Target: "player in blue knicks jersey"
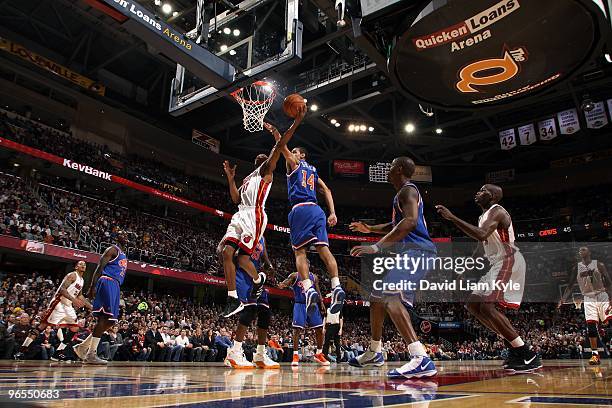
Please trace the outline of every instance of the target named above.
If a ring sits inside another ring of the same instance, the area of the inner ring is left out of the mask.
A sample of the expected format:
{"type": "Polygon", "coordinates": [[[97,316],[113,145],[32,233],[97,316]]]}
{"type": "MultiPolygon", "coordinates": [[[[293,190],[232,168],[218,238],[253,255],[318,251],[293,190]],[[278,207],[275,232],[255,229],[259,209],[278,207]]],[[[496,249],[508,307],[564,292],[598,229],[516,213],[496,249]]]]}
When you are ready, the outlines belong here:
{"type": "MultiPolygon", "coordinates": [[[[284,145],[281,153],[286,159],[288,195],[289,202],[292,207],[288,217],[290,229],[290,237],[296,260],[296,267],[306,293],[306,307],[310,313],[318,301],[319,295],[313,287],[313,283],[309,277],[309,266],[305,249],[310,245],[314,245],[330,276],[332,289],[330,309],[333,314],[339,312],[342,308],[345,297],[345,293],[340,285],[337,263],[329,248],[327,229],[327,224],[331,227],[335,226],[337,222],[333,198],[331,191],[319,176],[315,167],[306,162],[307,150],[302,147],[296,147],[291,151],[284,145]],[[321,191],[325,197],[330,213],[327,220],[324,212],[318,204],[317,199],[317,188],[321,191]]],[[[280,135],[277,131],[274,138],[279,141],[280,135]]]]}
{"type": "Polygon", "coordinates": [[[101,257],[95,270],[87,291],[91,297],[95,295],[92,311],[93,315],[97,317],[98,321],[91,334],[81,343],[73,348],[78,357],[87,363],[100,364],[106,364],[106,360],[100,359],[97,355],[97,350],[101,337],[105,331],[109,330],[117,321],[119,314],[120,287],[124,280],[127,268],[127,258],[123,250],[127,243],[127,238],[124,232],[118,231],[117,244],[107,248],[101,257]],[[95,281],[95,291],[93,286],[95,281]]]}
{"type": "MultiPolygon", "coordinates": [[[[395,188],[397,192],[393,200],[392,222],[378,225],[370,225],[360,222],[350,223],[351,230],[366,233],[374,233],[384,235],[376,244],[372,245],[354,247],[351,251],[351,255],[358,256],[377,253],[381,251],[392,250],[399,254],[414,258],[427,258],[436,256],[436,248],[429,236],[423,212],[423,201],[417,187],[410,181],[415,169],[415,164],[409,157],[399,157],[393,160],[387,179],[395,188]]],[[[384,319],[387,313],[408,345],[408,350],[412,359],[400,368],[389,371],[387,375],[392,378],[416,378],[434,376],[437,372],[434,364],[429,358],[423,344],[419,341],[411,323],[411,319],[406,307],[412,307],[414,299],[414,290],[372,290],[370,297],[370,317],[372,337],[369,349],[361,355],[349,361],[350,365],[360,367],[371,365],[380,366],[384,363],[381,345],[384,319]]],[[[396,269],[389,270],[383,279],[383,283],[396,283],[413,282],[416,288],[427,272],[425,265],[414,270],[396,269]]]]}

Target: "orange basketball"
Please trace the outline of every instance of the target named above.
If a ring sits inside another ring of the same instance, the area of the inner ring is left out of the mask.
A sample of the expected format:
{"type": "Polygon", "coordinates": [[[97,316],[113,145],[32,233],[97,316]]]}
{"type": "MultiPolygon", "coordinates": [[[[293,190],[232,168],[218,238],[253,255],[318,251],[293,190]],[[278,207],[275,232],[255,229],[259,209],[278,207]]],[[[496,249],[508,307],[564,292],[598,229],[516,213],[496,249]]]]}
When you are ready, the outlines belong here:
{"type": "Polygon", "coordinates": [[[300,95],[296,93],[287,96],[283,103],[283,110],[288,117],[295,118],[298,113],[301,106],[305,106],[306,102],[304,98],[300,95]]]}

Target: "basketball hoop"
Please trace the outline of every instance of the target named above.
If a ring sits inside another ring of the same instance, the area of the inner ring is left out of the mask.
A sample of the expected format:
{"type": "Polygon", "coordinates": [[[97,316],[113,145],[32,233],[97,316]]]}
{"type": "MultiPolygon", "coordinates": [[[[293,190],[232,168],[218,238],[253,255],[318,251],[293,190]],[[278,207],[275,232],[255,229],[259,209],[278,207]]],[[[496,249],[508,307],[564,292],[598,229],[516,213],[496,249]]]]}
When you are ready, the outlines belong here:
{"type": "Polygon", "coordinates": [[[243,120],[244,128],[250,132],[255,132],[263,130],[263,124],[264,118],[273,103],[276,93],[274,89],[270,83],[263,81],[258,81],[232,92],[231,95],[241,106],[243,111],[243,120]]]}

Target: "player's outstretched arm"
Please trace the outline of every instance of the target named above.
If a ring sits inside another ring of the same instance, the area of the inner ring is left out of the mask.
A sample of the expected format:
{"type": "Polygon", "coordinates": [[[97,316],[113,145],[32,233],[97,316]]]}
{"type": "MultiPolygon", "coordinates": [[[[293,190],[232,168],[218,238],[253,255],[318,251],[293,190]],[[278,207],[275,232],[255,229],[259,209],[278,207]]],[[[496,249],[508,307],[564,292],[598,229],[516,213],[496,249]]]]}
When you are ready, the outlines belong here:
{"type": "Polygon", "coordinates": [[[228,182],[231,199],[234,204],[240,204],[240,195],[237,187],[235,181],[235,174],[237,165],[231,166],[226,159],[223,163],[223,168],[227,178],[228,182]]]}
{"type": "Polygon", "coordinates": [[[292,285],[296,278],[297,272],[294,272],[290,274],[285,280],[278,284],[278,287],[282,289],[287,288],[292,285]]]}
{"type": "MultiPolygon", "coordinates": [[[[286,144],[282,147],[281,152],[285,159],[286,165],[286,169],[288,174],[294,171],[298,167],[299,163],[297,159],[296,159],[288,148],[286,144]]],[[[277,128],[272,125],[268,123],[264,123],[264,127],[272,134],[276,142],[279,142],[282,136],[281,135],[277,128]]]]}
{"type": "Polygon", "coordinates": [[[107,248],[101,257],[99,262],[94,272],[88,288],[86,292],[91,299],[94,296],[93,289],[102,272],[110,260],[116,257],[118,254],[117,250],[115,246],[112,246],[107,248]]]}
{"type": "Polygon", "coordinates": [[[462,231],[469,236],[478,241],[485,241],[497,228],[504,220],[506,213],[498,207],[494,208],[489,214],[482,227],[478,227],[467,222],[454,215],[449,209],[442,205],[436,205],[437,212],[442,217],[452,222],[462,231]]]}
{"type": "Polygon", "coordinates": [[[303,120],[306,112],[306,108],[304,104],[299,110],[298,113],[291,126],[283,135],[273,148],[267,160],[262,165],[260,171],[261,175],[265,177],[271,176],[275,169],[281,154],[283,146],[286,146],[303,120]]]}
{"type": "Polygon", "coordinates": [[[349,229],[354,232],[368,233],[372,233],[376,234],[385,235],[390,232],[393,228],[393,223],[391,222],[383,224],[371,225],[358,221],[357,222],[353,222],[349,225],[349,229]]]}
{"type": "Polygon", "coordinates": [[[317,183],[319,190],[325,197],[326,202],[330,213],[328,217],[328,222],[329,226],[334,227],[337,223],[337,217],[335,211],[333,196],[331,191],[323,181],[321,178],[319,178],[317,183]]]}
{"type": "Polygon", "coordinates": [[[351,256],[360,256],[366,254],[371,254],[379,252],[380,250],[391,246],[400,241],[416,228],[418,220],[418,204],[419,196],[417,190],[408,186],[399,191],[398,198],[400,207],[404,217],[398,224],[377,243],[373,245],[352,247],[351,252],[351,256]]]}

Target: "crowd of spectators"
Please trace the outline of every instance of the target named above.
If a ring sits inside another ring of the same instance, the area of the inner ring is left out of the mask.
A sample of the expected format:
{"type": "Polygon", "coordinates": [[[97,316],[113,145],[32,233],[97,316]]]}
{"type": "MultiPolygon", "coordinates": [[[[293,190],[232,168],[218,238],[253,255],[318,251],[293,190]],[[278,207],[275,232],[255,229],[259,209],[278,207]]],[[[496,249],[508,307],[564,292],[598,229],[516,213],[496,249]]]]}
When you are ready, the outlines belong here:
{"type": "MultiPolygon", "coordinates": [[[[184,361],[207,362],[222,361],[231,345],[237,320],[220,318],[220,306],[205,301],[200,303],[186,297],[125,289],[122,294],[120,321],[102,336],[98,352],[102,358],[117,361],[184,361]]],[[[60,278],[53,278],[36,273],[0,275],[0,358],[37,359],[44,360],[52,358],[59,343],[55,329],[40,327],[41,316],[60,282],[60,278]],[[27,346],[23,346],[27,337],[32,340],[27,346]]],[[[580,358],[584,347],[586,326],[580,310],[568,306],[556,313],[554,304],[527,304],[517,311],[511,312],[510,318],[527,342],[545,358],[580,358]]],[[[452,340],[445,340],[440,333],[418,331],[433,359],[481,360],[505,358],[505,347],[502,341],[468,316],[461,304],[419,304],[415,309],[413,319],[416,327],[420,327],[418,321],[428,317],[435,326],[437,318],[442,316],[462,324],[465,330],[454,334],[452,340]]],[[[362,307],[347,306],[345,310],[340,353],[342,362],[363,352],[369,345],[369,326],[368,315],[362,307]]],[[[274,310],[269,332],[268,353],[277,361],[291,361],[293,345],[290,315],[281,310],[274,310]]],[[[407,348],[394,327],[387,320],[383,333],[384,354],[389,361],[403,361],[408,359],[407,348]]],[[[79,310],[79,330],[73,333],[72,342],[79,342],[89,334],[95,321],[85,310],[79,310]]],[[[303,360],[308,362],[315,353],[314,333],[309,332],[299,337],[298,349],[303,360]]],[[[255,328],[250,326],[243,344],[247,358],[251,358],[256,346],[255,328]]],[[[336,353],[332,346],[329,357],[334,361],[336,353]]],[[[611,341],[602,331],[602,338],[611,341]]]]}

